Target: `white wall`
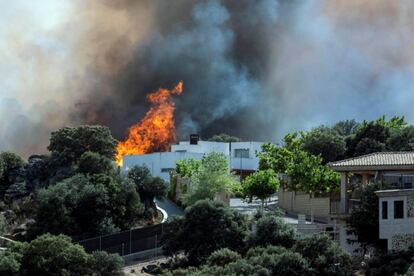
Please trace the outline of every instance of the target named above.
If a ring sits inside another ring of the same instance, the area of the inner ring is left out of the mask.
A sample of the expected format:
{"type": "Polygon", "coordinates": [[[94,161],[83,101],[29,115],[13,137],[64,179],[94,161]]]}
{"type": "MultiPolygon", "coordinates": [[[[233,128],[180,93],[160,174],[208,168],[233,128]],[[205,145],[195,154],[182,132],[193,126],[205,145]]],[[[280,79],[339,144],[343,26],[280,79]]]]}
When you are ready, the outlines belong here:
{"type": "Polygon", "coordinates": [[[388,250],[394,249],[392,247],[392,241],[396,236],[401,235],[414,235],[414,217],[408,217],[407,198],[409,197],[402,195],[397,195],[395,196],[388,196],[379,198],[379,228],[380,239],[388,239],[388,250]],[[404,207],[403,209],[404,213],[404,217],[401,219],[394,219],[394,201],[398,200],[404,200],[404,207]],[[383,220],[382,215],[382,202],[387,201],[388,209],[388,218],[383,220]]]}
{"type": "Polygon", "coordinates": [[[183,141],[185,142],[179,142],[179,144],[171,146],[171,152],[184,151],[194,153],[206,153],[217,152],[225,154],[225,155],[229,155],[229,144],[227,143],[216,142],[202,141],[198,141],[198,144],[194,145],[192,145],[187,141],[183,141]]]}
{"type": "Polygon", "coordinates": [[[166,181],[170,181],[170,175],[168,171],[163,172],[162,169],[174,169],[177,161],[190,158],[198,160],[201,160],[204,154],[200,153],[176,152],[165,152],[161,153],[155,153],[140,155],[132,155],[124,156],[122,169],[122,173],[127,171],[134,166],[146,166],[150,171],[153,176],[157,176],[162,178],[166,181]]]}
{"type": "Polygon", "coordinates": [[[231,169],[238,170],[258,170],[259,158],[256,157],[256,151],[260,151],[262,143],[256,142],[243,142],[227,143],[203,141],[199,141],[197,145],[192,145],[187,141],[183,142],[179,142],[179,145],[171,145],[171,152],[155,153],[140,155],[134,155],[124,156],[122,170],[124,172],[137,165],[148,167],[152,175],[160,177],[169,182],[169,172],[163,172],[162,169],[174,169],[177,161],[180,160],[191,158],[199,160],[206,154],[214,152],[223,153],[227,158],[231,169]],[[235,158],[235,149],[249,149],[249,158],[235,158]]]}
{"type": "Polygon", "coordinates": [[[257,142],[234,142],[229,145],[231,150],[230,165],[232,169],[243,170],[258,170],[259,164],[259,159],[256,155],[256,151],[257,152],[261,151],[261,147],[263,143],[257,142]],[[236,149],[248,149],[249,151],[249,158],[236,158],[235,153],[236,149]]]}

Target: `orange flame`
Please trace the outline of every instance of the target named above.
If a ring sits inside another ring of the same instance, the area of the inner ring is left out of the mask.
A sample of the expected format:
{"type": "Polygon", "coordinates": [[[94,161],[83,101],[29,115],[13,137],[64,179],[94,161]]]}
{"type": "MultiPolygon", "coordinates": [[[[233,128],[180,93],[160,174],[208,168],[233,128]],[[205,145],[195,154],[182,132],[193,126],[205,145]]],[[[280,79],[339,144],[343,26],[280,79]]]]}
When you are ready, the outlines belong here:
{"type": "Polygon", "coordinates": [[[118,166],[122,166],[123,156],[128,155],[135,155],[156,152],[168,151],[171,144],[176,142],[176,131],[174,121],[174,112],[175,106],[170,97],[172,94],[181,95],[183,87],[183,82],[181,81],[171,90],[161,88],[157,91],[147,95],[147,99],[152,105],[150,109],[141,121],[129,128],[127,137],[125,140],[118,143],[117,148],[116,162],[118,166]]]}

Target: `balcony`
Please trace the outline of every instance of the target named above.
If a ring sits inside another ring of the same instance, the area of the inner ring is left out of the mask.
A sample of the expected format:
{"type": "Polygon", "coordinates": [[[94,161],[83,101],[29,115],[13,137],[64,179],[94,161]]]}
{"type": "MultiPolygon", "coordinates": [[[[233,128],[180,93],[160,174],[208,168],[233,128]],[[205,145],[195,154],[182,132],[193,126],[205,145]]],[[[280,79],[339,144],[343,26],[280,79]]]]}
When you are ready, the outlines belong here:
{"type": "Polygon", "coordinates": [[[381,190],[390,190],[409,189],[414,189],[414,175],[402,174],[384,174],[381,179],[381,190]]]}
{"type": "Polygon", "coordinates": [[[341,211],[341,201],[339,200],[331,200],[330,203],[330,214],[333,215],[347,215],[351,213],[354,209],[359,208],[360,204],[360,199],[348,199],[347,201],[346,199],[345,212],[341,211]]]}

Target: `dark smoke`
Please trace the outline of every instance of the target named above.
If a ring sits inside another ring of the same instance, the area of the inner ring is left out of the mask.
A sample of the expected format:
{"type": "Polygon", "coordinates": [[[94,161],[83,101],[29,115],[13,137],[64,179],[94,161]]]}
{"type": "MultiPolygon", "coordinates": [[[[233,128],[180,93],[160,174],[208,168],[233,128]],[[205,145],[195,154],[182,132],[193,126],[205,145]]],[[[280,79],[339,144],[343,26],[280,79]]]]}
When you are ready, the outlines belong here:
{"type": "MultiPolygon", "coordinates": [[[[34,69],[44,73],[27,85],[23,85],[13,93],[6,93],[6,98],[16,98],[17,105],[25,99],[23,91],[33,91],[34,98],[46,94],[42,101],[26,102],[16,116],[6,115],[8,128],[3,125],[0,129],[9,142],[0,142],[0,148],[25,149],[45,147],[49,130],[66,124],[98,123],[110,126],[115,136],[121,140],[129,126],[139,121],[149,108],[144,96],[160,87],[170,87],[180,80],[184,81],[184,94],[176,98],[176,119],[180,137],[187,137],[188,133],[199,132],[205,138],[222,132],[254,140],[277,140],[287,132],[331,123],[344,119],[373,119],[382,115],[404,115],[412,123],[414,110],[411,106],[414,99],[414,33],[413,26],[414,4],[408,1],[376,0],[301,1],[297,0],[178,0],[172,1],[158,0],[86,1],[75,0],[67,10],[68,17],[46,33],[47,40],[36,35],[24,39],[26,56],[35,58],[34,69]],[[32,128],[34,140],[22,139],[32,128]],[[40,46],[33,48],[34,40],[42,42],[40,46]],[[59,71],[58,78],[49,78],[59,71]],[[52,123],[48,123],[49,118],[56,118],[52,123]]],[[[22,56],[20,51],[16,51],[16,56],[22,56]]]]}

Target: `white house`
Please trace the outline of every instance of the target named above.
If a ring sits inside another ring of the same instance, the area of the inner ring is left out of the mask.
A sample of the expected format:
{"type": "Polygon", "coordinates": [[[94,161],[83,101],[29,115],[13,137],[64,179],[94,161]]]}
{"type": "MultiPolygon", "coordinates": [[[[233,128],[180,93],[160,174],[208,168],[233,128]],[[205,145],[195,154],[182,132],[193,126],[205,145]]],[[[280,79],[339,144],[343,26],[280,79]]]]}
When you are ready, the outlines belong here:
{"type": "Polygon", "coordinates": [[[242,177],[243,177],[257,170],[259,165],[259,159],[256,155],[256,152],[260,151],[263,143],[257,142],[236,142],[228,143],[220,142],[200,141],[196,140],[186,141],[182,141],[175,145],[171,145],[171,152],[166,152],[137,155],[132,155],[124,156],[123,161],[122,171],[126,171],[136,165],[148,167],[153,176],[158,176],[169,182],[170,172],[174,168],[177,161],[190,158],[198,160],[201,160],[204,155],[213,152],[223,153],[227,158],[231,170],[242,177]]]}
{"type": "Polygon", "coordinates": [[[387,240],[387,247],[389,251],[396,251],[408,249],[410,246],[414,246],[414,189],[404,189],[382,190],[376,192],[379,198],[379,234],[381,239],[387,240]]]}

